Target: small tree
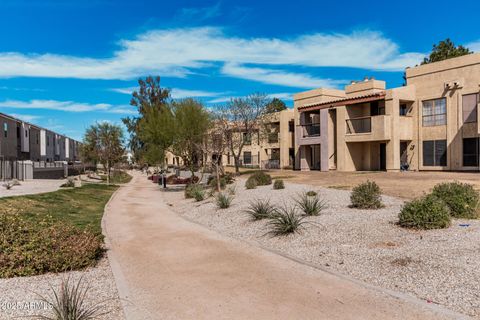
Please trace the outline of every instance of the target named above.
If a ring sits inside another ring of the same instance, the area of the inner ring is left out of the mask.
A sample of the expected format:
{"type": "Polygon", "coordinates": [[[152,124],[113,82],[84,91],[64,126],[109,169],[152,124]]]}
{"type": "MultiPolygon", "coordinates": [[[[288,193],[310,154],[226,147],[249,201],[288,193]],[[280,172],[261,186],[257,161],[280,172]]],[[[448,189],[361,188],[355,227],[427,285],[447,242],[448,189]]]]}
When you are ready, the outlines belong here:
{"type": "Polygon", "coordinates": [[[447,39],[439,42],[438,45],[434,44],[432,50],[428,58],[424,58],[424,61],[420,64],[427,64],[444,60],[465,55],[473,53],[469,49],[462,46],[463,45],[456,46],[448,37],[447,39]]]}
{"type": "Polygon", "coordinates": [[[101,163],[107,172],[107,185],[110,182],[111,168],[116,164],[122,161],[125,150],[123,144],[124,140],[122,128],[120,126],[111,124],[106,122],[102,122],[93,125],[89,128],[87,130],[84,137],[82,150],[84,158],[94,162],[95,163],[101,163]]]}
{"type": "Polygon", "coordinates": [[[228,150],[229,150],[234,158],[235,170],[237,174],[239,173],[240,157],[243,149],[247,141],[244,136],[252,138],[255,133],[260,134],[260,129],[263,125],[264,117],[266,113],[266,108],[268,101],[265,94],[256,93],[248,96],[245,98],[234,98],[226,105],[220,108],[222,118],[226,120],[227,129],[225,136],[228,150]]]}
{"type": "Polygon", "coordinates": [[[281,100],[277,98],[274,98],[267,104],[265,112],[268,113],[272,113],[282,111],[287,109],[287,107],[285,103],[281,100]]]}
{"type": "Polygon", "coordinates": [[[193,178],[196,167],[202,156],[201,148],[198,147],[202,144],[203,140],[211,125],[211,120],[210,115],[201,102],[190,98],[187,98],[173,103],[174,131],[172,149],[173,153],[181,157],[189,169],[193,178]]]}

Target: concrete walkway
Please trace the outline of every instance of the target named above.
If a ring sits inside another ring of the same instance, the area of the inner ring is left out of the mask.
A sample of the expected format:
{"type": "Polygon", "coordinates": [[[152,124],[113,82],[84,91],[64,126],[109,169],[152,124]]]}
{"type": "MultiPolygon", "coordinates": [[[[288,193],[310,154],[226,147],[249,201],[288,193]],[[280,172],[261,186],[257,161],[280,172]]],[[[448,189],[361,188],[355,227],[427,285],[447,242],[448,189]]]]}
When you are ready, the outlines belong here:
{"type": "Polygon", "coordinates": [[[109,257],[120,295],[123,299],[127,319],[437,319],[458,319],[459,316],[433,305],[401,295],[396,296],[362,284],[294,261],[262,249],[224,237],[203,227],[185,220],[174,213],[162,199],[162,195],[157,186],[148,181],[145,176],[135,173],[133,180],[118,191],[107,206],[103,224],[109,250],[109,257]]]}

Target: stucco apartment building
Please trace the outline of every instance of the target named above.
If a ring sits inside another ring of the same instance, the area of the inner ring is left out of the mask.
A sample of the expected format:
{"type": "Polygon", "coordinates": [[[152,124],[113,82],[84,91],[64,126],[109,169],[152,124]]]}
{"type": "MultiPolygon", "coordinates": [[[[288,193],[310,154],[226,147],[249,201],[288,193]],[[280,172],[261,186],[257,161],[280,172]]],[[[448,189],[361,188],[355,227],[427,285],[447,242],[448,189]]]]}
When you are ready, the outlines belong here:
{"type": "Polygon", "coordinates": [[[1,130],[0,139],[0,160],[4,160],[13,161],[20,160],[43,161],[47,162],[60,161],[75,161],[79,160],[79,151],[80,143],[72,139],[13,117],[6,114],[0,113],[0,126],[1,130]]]}
{"type": "Polygon", "coordinates": [[[406,85],[402,87],[387,89],[384,81],[369,79],[349,84],[342,90],[322,88],[300,93],[294,96],[295,127],[295,168],[302,170],[331,170],[348,171],[377,170],[398,171],[402,169],[415,170],[480,170],[479,155],[480,128],[478,124],[480,77],[480,54],[471,54],[464,56],[406,69],[406,85]]]}
{"type": "MultiPolygon", "coordinates": [[[[233,133],[241,136],[245,143],[240,156],[240,162],[241,166],[250,167],[259,167],[263,169],[268,169],[293,168],[295,155],[294,142],[294,113],[292,108],[266,115],[260,128],[253,134],[249,135],[245,132],[239,132],[233,133]]],[[[234,157],[228,152],[224,155],[223,164],[234,165],[234,157]]]]}

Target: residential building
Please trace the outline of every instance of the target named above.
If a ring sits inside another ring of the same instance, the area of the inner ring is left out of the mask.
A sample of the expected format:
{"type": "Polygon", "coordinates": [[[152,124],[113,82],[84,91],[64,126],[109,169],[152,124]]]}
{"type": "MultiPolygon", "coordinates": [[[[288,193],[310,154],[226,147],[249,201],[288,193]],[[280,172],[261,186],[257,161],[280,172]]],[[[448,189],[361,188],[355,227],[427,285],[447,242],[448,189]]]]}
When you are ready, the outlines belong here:
{"type": "MultiPolygon", "coordinates": [[[[294,160],[294,113],[292,109],[288,109],[281,111],[266,115],[261,126],[254,133],[249,135],[245,132],[236,132],[232,134],[241,135],[241,139],[245,141],[240,157],[240,165],[247,167],[259,167],[263,169],[268,169],[293,168],[294,160]]],[[[222,162],[227,165],[234,165],[234,157],[228,150],[222,162]]]]}
{"type": "Polygon", "coordinates": [[[0,124],[1,128],[0,143],[0,160],[26,160],[51,162],[56,161],[74,161],[79,160],[78,150],[80,143],[70,138],[65,137],[56,133],[5,114],[0,113],[0,124]]]}
{"type": "Polygon", "coordinates": [[[479,136],[478,115],[480,72],[480,54],[472,54],[460,57],[407,69],[406,74],[406,86],[386,90],[386,82],[373,79],[367,79],[349,84],[343,90],[327,89],[318,89],[300,93],[294,96],[295,117],[296,169],[305,170],[332,170],[347,171],[378,170],[397,171],[402,170],[480,170],[479,159],[479,136]]]}

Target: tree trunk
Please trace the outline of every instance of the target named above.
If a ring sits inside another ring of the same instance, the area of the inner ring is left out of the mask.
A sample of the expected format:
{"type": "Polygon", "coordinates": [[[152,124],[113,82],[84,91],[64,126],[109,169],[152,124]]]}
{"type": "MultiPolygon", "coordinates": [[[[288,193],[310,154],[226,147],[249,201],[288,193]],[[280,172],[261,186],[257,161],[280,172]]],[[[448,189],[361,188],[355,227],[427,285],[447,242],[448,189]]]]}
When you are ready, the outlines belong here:
{"type": "Polygon", "coordinates": [[[107,185],[111,184],[110,183],[110,165],[108,161],[107,162],[107,185]]]}
{"type": "Polygon", "coordinates": [[[239,170],[239,156],[237,157],[238,156],[234,156],[235,171],[236,175],[239,175],[240,171],[239,170]]]}
{"type": "Polygon", "coordinates": [[[220,192],[221,190],[220,177],[219,170],[219,166],[217,163],[215,166],[216,176],[217,192],[220,192]]]}

